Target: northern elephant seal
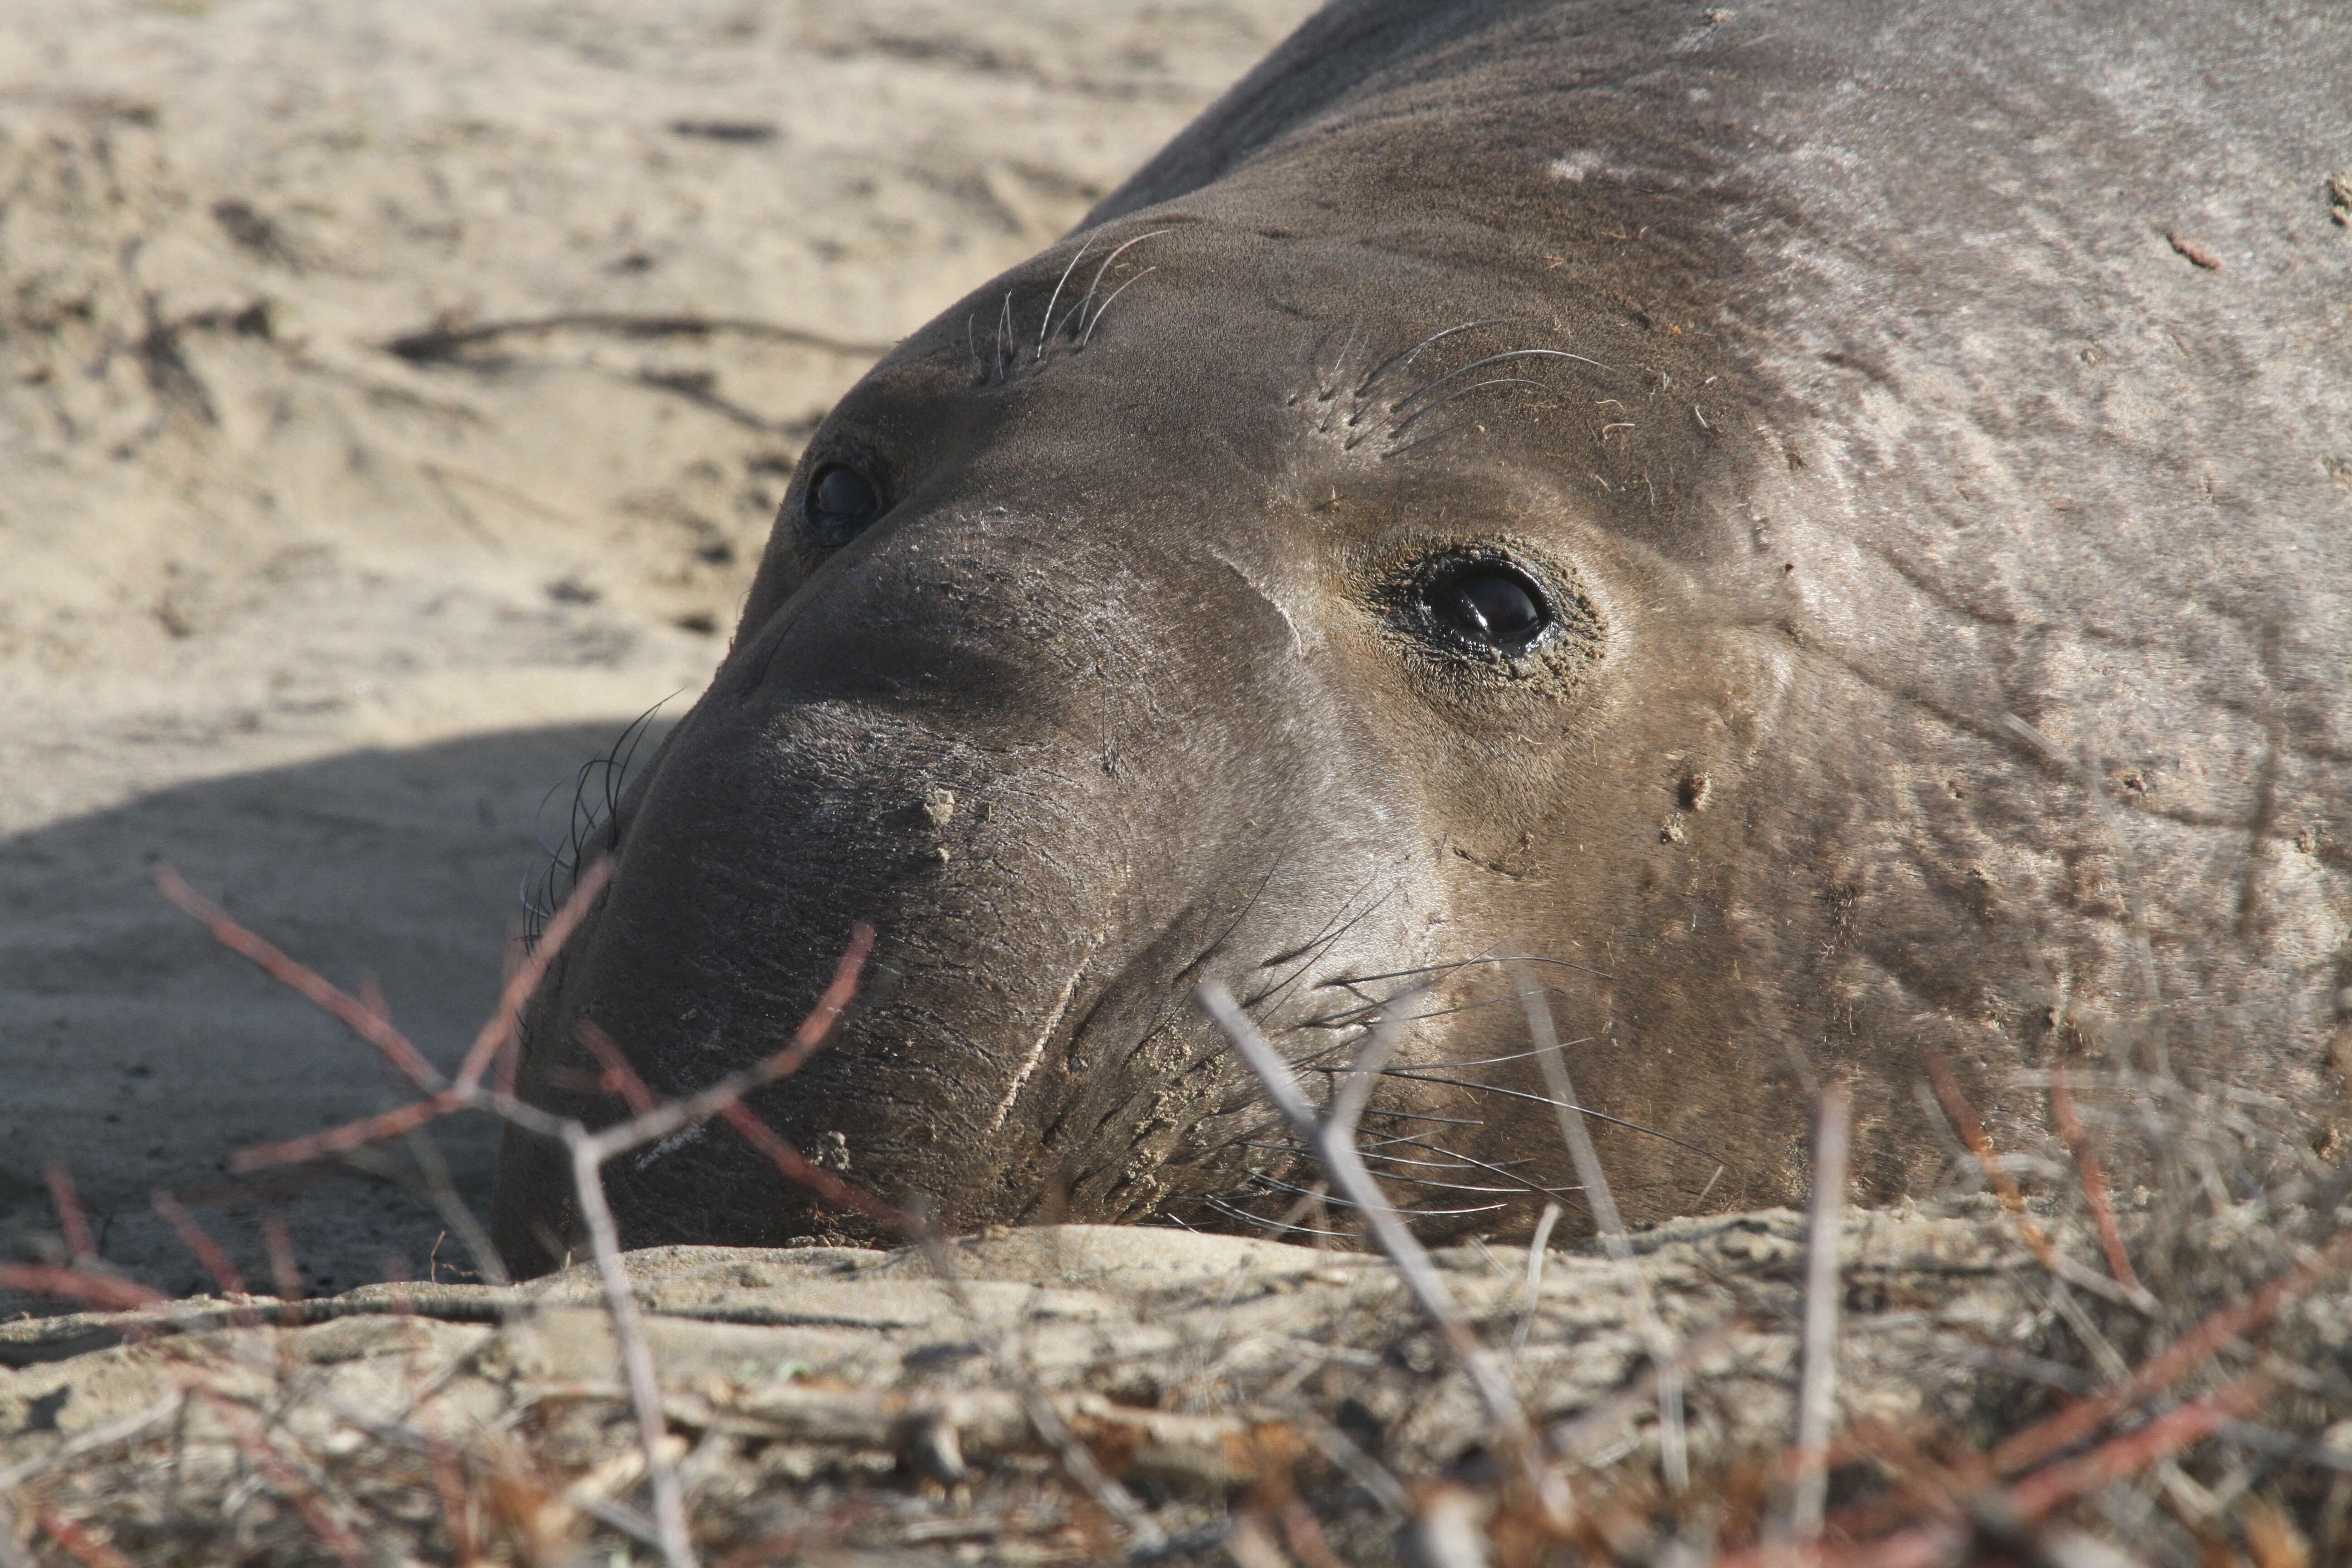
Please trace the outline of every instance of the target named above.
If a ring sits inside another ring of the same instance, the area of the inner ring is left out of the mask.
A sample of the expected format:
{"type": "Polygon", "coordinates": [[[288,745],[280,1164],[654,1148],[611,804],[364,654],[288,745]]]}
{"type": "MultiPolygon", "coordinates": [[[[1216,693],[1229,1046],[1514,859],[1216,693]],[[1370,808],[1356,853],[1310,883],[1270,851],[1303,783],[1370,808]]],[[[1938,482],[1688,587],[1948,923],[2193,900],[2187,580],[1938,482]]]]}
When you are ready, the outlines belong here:
{"type": "MultiPolygon", "coordinates": [[[[809,1005],[857,919],[881,932],[871,983],[826,1053],[756,1104],[782,1133],[894,1200],[925,1193],[948,1222],[1276,1215],[1311,1179],[1187,994],[1203,977],[1228,982],[1302,1067],[1330,1067],[1387,998],[1424,984],[1402,1065],[1374,1099],[1374,1165],[1433,1226],[1486,1226],[1570,1180],[1503,957],[1540,959],[1621,1203],[1635,1217],[1780,1198],[1800,1180],[1811,1083],[1853,1077],[1866,1192],[1893,1195],[1940,1157],[1913,1094],[1925,1048],[1968,1065],[1984,1107],[2032,1111],[2009,1068],[2118,1049],[2326,1109],[2352,953],[2352,245],[2326,196],[2352,88],[2352,20],[2337,5],[1796,0],[1735,5],[1344,0],[1320,14],[1057,247],[979,290],[891,353],[812,438],[724,667],[618,807],[615,879],[532,1014],[523,1084],[534,1100],[597,1120],[621,1109],[584,1087],[578,1024],[600,1024],[660,1092],[686,1090],[772,1049],[809,1005]]],[[[660,1145],[608,1173],[625,1240],[765,1242],[841,1228],[722,1128],[660,1145]]],[[[540,1267],[569,1234],[562,1160],[517,1136],[501,1166],[498,1231],[519,1266],[540,1267]]]]}

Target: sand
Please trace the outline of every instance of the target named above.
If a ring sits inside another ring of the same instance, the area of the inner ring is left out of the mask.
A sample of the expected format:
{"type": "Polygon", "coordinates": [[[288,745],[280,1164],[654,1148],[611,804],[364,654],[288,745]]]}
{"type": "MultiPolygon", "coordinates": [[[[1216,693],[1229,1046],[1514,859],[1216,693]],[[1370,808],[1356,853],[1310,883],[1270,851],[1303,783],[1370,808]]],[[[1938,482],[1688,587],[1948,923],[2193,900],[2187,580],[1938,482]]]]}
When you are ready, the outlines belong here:
{"type": "MultiPolygon", "coordinates": [[[[343,985],[376,977],[396,1019],[438,1058],[453,1059],[490,1003],[505,941],[570,812],[576,778],[637,714],[682,712],[714,667],[793,462],[820,414],[888,343],[1065,228],[1305,14],[1304,0],[1029,0],[991,6],[800,0],[12,1],[0,31],[0,1243],[19,1255],[52,1245],[47,1163],[71,1171],[113,1262],[168,1292],[197,1288],[201,1272],[150,1207],[157,1186],[181,1193],[247,1270],[260,1269],[259,1218],[280,1205],[312,1289],[465,1262],[429,1206],[366,1175],[227,1201],[219,1165],[231,1151],[383,1108],[400,1092],[367,1049],[206,939],[151,887],[163,861],[343,985]]],[[[495,1139],[453,1126],[440,1142],[462,1192],[485,1196],[495,1139]]]]}

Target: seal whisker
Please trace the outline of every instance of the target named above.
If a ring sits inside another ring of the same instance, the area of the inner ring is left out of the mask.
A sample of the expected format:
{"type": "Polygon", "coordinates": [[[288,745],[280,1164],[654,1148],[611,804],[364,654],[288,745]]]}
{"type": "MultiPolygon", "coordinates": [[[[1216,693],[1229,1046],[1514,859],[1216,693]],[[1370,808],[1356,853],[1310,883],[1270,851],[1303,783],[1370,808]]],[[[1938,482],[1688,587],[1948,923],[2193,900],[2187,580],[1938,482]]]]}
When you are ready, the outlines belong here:
{"type": "Polygon", "coordinates": [[[1033,363],[1043,359],[1052,324],[1054,309],[1067,280],[1087,254],[1094,236],[1088,235],[1057,279],[1041,315],[1040,329],[1033,355],[1033,363]]]}
{"type": "MultiPolygon", "coordinates": [[[[1475,1168],[1466,1162],[1449,1156],[1443,1160],[1416,1160],[1399,1155],[1381,1154],[1369,1148],[1361,1152],[1366,1160],[1378,1159],[1386,1163],[1421,1168],[1465,1170],[1475,1168]]],[[[1382,1141],[1382,1144],[1402,1142],[1410,1147],[1423,1147],[1405,1140],[1391,1139],[1382,1141]]],[[[1444,1152],[1440,1151],[1424,1149],[1423,1152],[1444,1152]]]]}
{"type": "MultiPolygon", "coordinates": [[[[1190,980],[1204,973],[1211,960],[1222,952],[1242,923],[1257,906],[1284,862],[1285,856],[1277,854],[1248,898],[1228,923],[1181,971],[1180,978],[1190,980]]],[[[1202,1057],[1186,1064],[1188,1069],[1207,1058],[1202,1057]]],[[[1222,1055],[1222,1050],[1212,1050],[1207,1056],[1222,1055]]],[[[1169,1011],[1176,1010],[1172,1003],[1169,1011]]]]}
{"type": "Polygon", "coordinates": [[[1350,977],[1324,983],[1330,985],[1350,985],[1389,979],[1407,978],[1444,970],[1455,970],[1479,964],[1522,963],[1549,964],[1569,968],[1605,980],[1614,980],[1614,975],[1570,961],[1531,955],[1482,955],[1393,972],[1350,977]]]}
{"type": "Polygon", "coordinates": [[[1458,377],[1488,365],[1526,358],[1559,358],[1588,365],[1613,374],[1615,368],[1587,357],[1566,351],[1542,348],[1523,348],[1486,356],[1434,378],[1390,405],[1390,412],[1395,413],[1436,388],[1458,377]]]}
{"type": "Polygon", "coordinates": [[[1316,378],[1317,386],[1316,398],[1318,403],[1327,403],[1336,397],[1349,358],[1355,353],[1363,324],[1360,318],[1351,320],[1337,353],[1332,357],[1328,374],[1318,374],[1316,378]]]}
{"type": "MultiPolygon", "coordinates": [[[[1349,1026],[1355,1024],[1369,1024],[1377,1020],[1389,1003],[1371,1005],[1306,1021],[1291,1026],[1295,1028],[1322,1028],[1349,1026]]],[[[1464,1003],[1413,1015],[1409,1022],[1431,1019],[1525,999],[1526,993],[1514,993],[1505,996],[1464,1003]]],[[[1485,1059],[1488,1061],[1507,1061],[1539,1054],[1533,1051],[1485,1059]]],[[[1457,1066],[1480,1065],[1456,1062],[1457,1066]]],[[[1580,1044],[1587,1042],[1580,1040],[1568,1043],[1580,1044]]]]}
{"type": "Polygon", "coordinates": [[[1278,1231],[1302,1235],[1354,1239],[1353,1231],[1318,1228],[1252,1215],[1216,1198],[1203,1195],[1188,1200],[1199,1203],[1227,1217],[1271,1231],[1278,1231]]]}
{"type": "Polygon", "coordinates": [[[1452,336],[1483,327],[1502,324],[1510,318],[1490,318],[1464,323],[1433,332],[1408,349],[1398,352],[1370,371],[1354,390],[1352,396],[1360,400],[1365,397],[1375,384],[1393,370],[1402,370],[1423,352],[1435,343],[1452,336]]]}
{"type": "Polygon", "coordinates": [[[1586,1116],[1667,1142],[1703,1157],[1722,1163],[1732,1163],[1718,1154],[1659,1130],[1580,1106],[1571,1106],[1544,1095],[1496,1086],[1429,1075],[1408,1068],[1384,1068],[1382,1075],[1411,1081],[1444,1084],[1565,1109],[1578,1110],[1586,1116]]]}
{"type": "Polygon", "coordinates": [[[1083,329],[1076,346],[1082,350],[1088,344],[1093,331],[1117,299],[1138,281],[1158,269],[1157,266],[1145,268],[1119,285],[1096,311],[1093,319],[1083,329]]]}
{"type": "Polygon", "coordinates": [[[525,911],[525,939],[534,941],[562,900],[568,880],[576,875],[582,856],[600,828],[617,820],[620,787],[656,713],[679,693],[674,692],[647,708],[621,731],[604,752],[579,764],[571,779],[572,801],[562,842],[551,845],[543,824],[546,807],[562,785],[551,786],[542,796],[534,815],[533,836],[549,860],[538,875],[535,888],[528,878],[519,890],[519,900],[525,911]],[[592,782],[601,784],[602,806],[596,805],[592,795],[592,782]]]}
{"type": "Polygon", "coordinates": [[[1009,358],[1014,352],[1013,316],[1013,291],[1008,289],[1003,297],[1001,306],[996,342],[996,381],[1003,382],[1009,374],[1009,358]]]}
{"type": "MultiPolygon", "coordinates": [[[[1494,1064],[1537,1058],[1544,1054],[1541,1050],[1531,1050],[1449,1064],[1463,1068],[1494,1064]]],[[[1586,1037],[1581,1038],[1560,1042],[1563,1047],[1590,1043],[1599,1037],[1586,1037]]],[[[1512,997],[1497,1000],[1523,1000],[1528,993],[1517,993],[1512,997]]]]}
{"type": "MultiPolygon", "coordinates": [[[[1486,389],[1502,386],[1543,386],[1548,384],[1530,378],[1517,377],[1496,377],[1459,388],[1414,411],[1390,427],[1386,434],[1394,437],[1427,415],[1444,407],[1460,398],[1486,389]]],[[[1350,449],[1365,437],[1360,436],[1347,444],[1350,449]]]]}
{"type": "MultiPolygon", "coordinates": [[[[1410,1161],[1402,1156],[1384,1156],[1406,1163],[1424,1165],[1430,1168],[1475,1168],[1474,1163],[1437,1146],[1424,1143],[1402,1134],[1392,1133],[1360,1140],[1360,1147],[1368,1152],[1395,1146],[1412,1148],[1423,1152],[1444,1156],[1440,1161],[1410,1161]]],[[[1524,1163],[1523,1160],[1503,1163],[1524,1163]]]]}
{"type": "MultiPolygon", "coordinates": [[[[1297,1195],[1318,1198],[1335,1207],[1352,1209],[1360,1206],[1339,1194],[1319,1193],[1255,1172],[1250,1174],[1254,1184],[1297,1195]]],[[[1500,1204],[1454,1209],[1417,1209],[1396,1207],[1391,1211],[1404,1218],[1434,1217],[1451,1217],[1471,1214],[1495,1212],[1507,1206],[1500,1204]]]]}
{"type": "Polygon", "coordinates": [[[1409,441],[1384,448],[1378,454],[1381,461],[1404,455],[1415,449],[1471,430],[1484,430],[1484,423],[1474,417],[1465,417],[1454,424],[1415,437],[1409,441]]]}
{"type": "Polygon", "coordinates": [[[1162,229],[1138,236],[1119,245],[1108,254],[1100,263],[1076,309],[1077,318],[1084,322],[1087,310],[1093,301],[1099,285],[1110,266],[1129,249],[1150,238],[1160,237],[1173,231],[1170,229],[1162,229]]]}
{"type": "Polygon", "coordinates": [[[1484,424],[1475,417],[1465,417],[1453,424],[1417,437],[1411,440],[1383,448],[1378,455],[1381,461],[1402,456],[1424,446],[1471,431],[1484,431],[1484,424]]]}
{"type": "Polygon", "coordinates": [[[1460,1164],[1501,1173],[1514,1166],[1530,1163],[1533,1156],[1523,1156],[1514,1159],[1488,1162],[1402,1134],[1389,1134],[1379,1141],[1379,1146],[1401,1145],[1444,1156],[1460,1164]]]}
{"type": "Polygon", "coordinates": [[[1481,1195],[1496,1194],[1517,1197],[1523,1192],[1548,1196],[1559,1196],[1559,1191],[1536,1187],[1530,1184],[1527,1187],[1495,1187],[1442,1181],[1434,1178],[1420,1177],[1391,1171],[1384,1171],[1380,1173],[1387,1180],[1398,1184],[1418,1185],[1436,1191],[1481,1195]]]}
{"type": "Polygon", "coordinates": [[[1318,935],[1284,956],[1266,961],[1256,967],[1261,971],[1296,957],[1298,962],[1288,976],[1242,1005],[1247,1009],[1272,1008],[1279,1005],[1280,998],[1311,969],[1315,962],[1364,919],[1373,914],[1395,895],[1393,887],[1362,909],[1341,921],[1348,909],[1371,884],[1373,878],[1368,877],[1339,906],[1339,910],[1318,935]]]}
{"type": "MultiPolygon", "coordinates": [[[[1570,1194],[1581,1194],[1584,1190],[1580,1184],[1554,1188],[1542,1187],[1507,1169],[1505,1164],[1486,1162],[1466,1155],[1455,1155],[1465,1163],[1505,1180],[1516,1183],[1528,1191],[1549,1197],[1555,1197],[1570,1194]]],[[[1517,1163],[1525,1162],[1514,1161],[1507,1163],[1517,1163]]],[[[1451,1151],[1436,1151],[1452,1154],[1451,1151]]]]}
{"type": "Polygon", "coordinates": [[[1368,1107],[1362,1114],[1369,1116],[1381,1116],[1397,1120],[1411,1121],[1472,1127],[1485,1127],[1483,1119],[1455,1118],[1368,1107]]]}
{"type": "MultiPolygon", "coordinates": [[[[1329,941],[1341,934],[1371,909],[1361,911],[1344,925],[1339,925],[1349,906],[1370,888],[1379,875],[1375,873],[1366,877],[1341,902],[1338,910],[1314,937],[1261,961],[1255,968],[1262,971],[1309,956],[1328,947],[1329,941]]],[[[1370,909],[1379,908],[1376,902],[1370,909]]]]}

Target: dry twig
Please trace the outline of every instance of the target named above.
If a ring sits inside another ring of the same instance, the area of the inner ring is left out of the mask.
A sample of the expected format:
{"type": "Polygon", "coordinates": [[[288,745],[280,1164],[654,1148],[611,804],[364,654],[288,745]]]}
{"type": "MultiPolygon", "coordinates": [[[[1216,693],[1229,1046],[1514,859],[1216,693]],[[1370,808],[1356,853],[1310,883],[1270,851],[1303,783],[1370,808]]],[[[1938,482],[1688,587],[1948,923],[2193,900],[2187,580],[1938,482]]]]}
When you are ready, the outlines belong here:
{"type": "Polygon", "coordinates": [[[1626,1279],[1638,1326],[1656,1371],[1661,1468],[1669,1490],[1678,1495],[1687,1488],[1689,1478],[1682,1378],[1677,1344],[1658,1313],[1645,1270],[1633,1254],[1570,1079],[1545,992],[1524,962],[1513,962],[1508,972],[1523,999],[1534,1045],[1559,1122],[1598,1229],[1615,1265],[1626,1279]]]}
{"type": "Polygon", "coordinates": [[[2149,1310],[2152,1304],[2144,1290],[2134,1291],[2060,1253],[2039,1221],[2033,1216],[2013,1175],[2010,1173],[1942,1054],[1929,1047],[1922,1056],[1938,1100],[2035,1258],[2053,1277],[2136,1310],[2149,1310]]]}
{"type": "Polygon", "coordinates": [[[1373,1241],[1396,1270],[1417,1307],[1438,1331],[1465,1370],[1505,1451],[1515,1458],[1532,1501],[1557,1523],[1571,1514],[1565,1481],[1546,1461],[1536,1436],[1497,1358],[1480,1342],[1466,1324],[1440,1273],[1368,1171],[1355,1144],[1355,1128],[1382,1065],[1409,1018],[1392,1005],[1365,1042],[1320,1119],[1307,1100],[1287,1062],[1274,1049],[1223,985],[1210,980],[1195,992],[1202,1005],[1244,1060],[1298,1140],[1313,1153],[1342,1196],[1355,1206],[1373,1241]]]}
{"type": "MultiPolygon", "coordinates": [[[[486,1110],[509,1124],[562,1143],[569,1156],[577,1206],[597,1271],[640,1437],[645,1475],[654,1500],[653,1534],[671,1568],[691,1568],[694,1559],[681,1484],[668,1450],[658,1382],[620,1253],[618,1234],[601,1184],[604,1162],[719,1114],[742,1131],[747,1121],[768,1134],[753,1142],[770,1152],[799,1156],[739,1103],[749,1089],[788,1077],[819,1048],[854,993],[875,934],[860,922],[819,1002],[782,1049],[680,1100],[655,1105],[610,1042],[589,1037],[591,1049],[604,1047],[608,1075],[616,1077],[635,1114],[600,1131],[529,1105],[512,1095],[509,1071],[499,1089],[484,1089],[480,1080],[494,1062],[511,1063],[522,1009],[556,954],[610,879],[609,862],[584,872],[534,951],[509,979],[493,1016],[481,1030],[454,1079],[446,1077],[391,1023],[385,1007],[352,996],[253,933],[164,868],[156,879],[168,898],[205,923],[216,939],[309,998],[380,1051],[428,1099],[317,1135],[243,1152],[231,1169],[249,1170],[356,1149],[461,1109],[486,1110]]],[[[157,1205],[229,1289],[234,1272],[175,1200],[162,1193],[157,1205]]]]}
{"type": "Polygon", "coordinates": [[[1820,1541],[1827,1484],[1827,1454],[1835,1411],[1842,1256],[1848,1171],[1851,1096],[1844,1084],[1832,1083],[1823,1091],[1819,1108],[1813,1153],[1813,1191],[1809,1236],[1795,1436],[1785,1538],[1801,1548],[1810,1548],[1820,1541]]]}

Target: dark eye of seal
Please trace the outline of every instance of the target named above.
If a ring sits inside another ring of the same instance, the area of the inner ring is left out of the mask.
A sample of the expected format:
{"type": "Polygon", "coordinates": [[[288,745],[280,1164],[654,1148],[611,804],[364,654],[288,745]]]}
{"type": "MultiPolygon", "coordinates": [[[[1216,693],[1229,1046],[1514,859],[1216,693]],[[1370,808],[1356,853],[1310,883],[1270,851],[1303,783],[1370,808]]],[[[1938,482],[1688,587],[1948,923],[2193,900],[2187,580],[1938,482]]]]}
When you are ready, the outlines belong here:
{"type": "Polygon", "coordinates": [[[808,531],[819,543],[836,546],[848,541],[878,517],[884,509],[879,488],[869,476],[848,465],[833,461],[817,468],[807,489],[805,508],[808,531]]]}
{"type": "Polygon", "coordinates": [[[1501,563],[1481,562],[1457,568],[1431,581],[1420,593],[1421,607],[1437,626],[1467,643],[1513,656],[1526,649],[1551,625],[1553,617],[1541,589],[1523,573],[1501,563]]]}

